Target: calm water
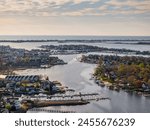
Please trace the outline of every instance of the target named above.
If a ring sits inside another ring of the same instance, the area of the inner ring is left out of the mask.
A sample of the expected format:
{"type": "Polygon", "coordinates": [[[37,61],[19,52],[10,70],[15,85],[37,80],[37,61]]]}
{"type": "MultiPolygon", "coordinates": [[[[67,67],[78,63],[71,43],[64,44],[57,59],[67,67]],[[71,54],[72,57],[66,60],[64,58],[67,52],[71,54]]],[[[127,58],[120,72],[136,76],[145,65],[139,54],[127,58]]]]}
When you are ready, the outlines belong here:
{"type": "MultiPolygon", "coordinates": [[[[0,40],[143,40],[148,40],[150,44],[150,36],[143,37],[143,36],[110,36],[0,36],[0,40]]],[[[121,44],[114,44],[115,41],[107,41],[109,42],[99,43],[66,43],[61,43],[62,44],[81,44],[92,45],[102,47],[111,48],[115,48],[122,49],[122,48],[135,50],[144,51],[150,51],[150,45],[141,45],[127,44],[123,44],[122,43],[126,43],[126,41],[121,41],[121,43],[121,44]]],[[[34,48],[34,49],[40,46],[41,45],[59,45],[60,43],[53,42],[48,42],[44,43],[40,42],[41,43],[28,42],[24,44],[22,43],[4,43],[0,42],[0,45],[10,45],[11,47],[20,48],[24,48],[30,50],[34,48]]],[[[137,42],[135,41],[132,43],[137,42]]],[[[128,44],[128,41],[127,42],[128,44]]]]}
{"type": "MultiPolygon", "coordinates": [[[[122,112],[150,112],[150,98],[148,98],[134,94],[130,94],[123,91],[118,92],[109,90],[109,89],[98,86],[91,80],[90,79],[92,73],[96,65],[87,64],[85,63],[81,63],[77,61],[77,58],[81,56],[82,55],[66,55],[64,56],[60,56],[58,57],[64,60],[69,63],[65,65],[63,65],[55,66],[51,68],[47,69],[33,69],[21,70],[16,73],[21,74],[39,74],[48,75],[50,80],[57,80],[61,82],[65,85],[76,90],[76,92],[97,92],[101,93],[101,95],[110,97],[111,98],[110,102],[109,100],[99,101],[94,101],[89,104],[81,106],[69,106],[49,107],[43,109],[50,109],[67,110],[79,112],[113,112],[117,113],[122,112]]],[[[148,45],[125,45],[109,43],[110,44],[98,43],[94,44],[94,45],[111,48],[122,48],[140,50],[146,50],[150,51],[150,46],[148,45]]],[[[22,44],[14,43],[0,43],[3,45],[9,45],[13,47],[20,48],[24,48],[28,49],[37,48],[37,46],[42,45],[44,44],[42,43],[20,43],[22,44]]],[[[58,44],[56,43],[43,43],[46,44],[58,44]]],[[[86,43],[90,45],[92,44],[88,43],[86,43]]],[[[72,43],[67,43],[70,44],[74,44],[72,43]]],[[[129,38],[131,37],[127,37],[125,38],[129,38]]],[[[11,37],[14,38],[16,37],[11,37]]]]}
{"type": "Polygon", "coordinates": [[[51,68],[47,69],[30,69],[22,71],[19,71],[18,74],[45,74],[49,76],[50,80],[58,80],[60,81],[65,85],[76,90],[76,92],[97,92],[101,93],[101,95],[110,97],[111,98],[110,102],[109,100],[100,101],[96,102],[96,101],[90,103],[90,104],[82,106],[73,106],[48,107],[43,109],[50,109],[67,110],[81,112],[131,112],[150,112],[150,98],[147,98],[133,94],[129,94],[123,91],[118,92],[109,90],[109,89],[98,86],[91,80],[90,81],[91,74],[96,66],[97,65],[92,65],[84,63],[80,63],[75,59],[81,55],[70,55],[68,56],[59,56],[60,58],[66,60],[64,61],[68,61],[68,65],[59,66],[55,66],[51,68]]]}

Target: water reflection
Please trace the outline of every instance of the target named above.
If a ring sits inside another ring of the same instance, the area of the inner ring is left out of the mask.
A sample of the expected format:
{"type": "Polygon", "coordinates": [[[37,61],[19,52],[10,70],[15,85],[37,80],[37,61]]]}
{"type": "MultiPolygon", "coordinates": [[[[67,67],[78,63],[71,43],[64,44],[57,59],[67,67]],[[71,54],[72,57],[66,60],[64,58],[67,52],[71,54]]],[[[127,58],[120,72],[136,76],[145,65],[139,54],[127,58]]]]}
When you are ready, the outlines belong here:
{"type": "Polygon", "coordinates": [[[99,92],[103,95],[105,96],[109,96],[111,98],[110,102],[109,100],[99,101],[94,101],[89,104],[81,106],[65,106],[49,107],[43,109],[48,109],[50,108],[58,110],[66,110],[80,112],[105,112],[107,113],[112,112],[116,113],[125,112],[150,112],[150,99],[142,96],[139,96],[135,94],[129,93],[122,91],[118,92],[110,90],[106,87],[102,88],[103,87],[98,86],[91,80],[89,80],[92,73],[96,65],[87,64],[85,63],[81,63],[74,59],[80,55],[66,55],[64,56],[60,56],[59,58],[63,59],[68,62],[70,62],[66,65],[60,65],[47,69],[32,69],[20,71],[17,72],[20,74],[44,74],[48,75],[50,80],[58,80],[64,84],[65,85],[76,90],[76,92],[82,91],[83,92],[99,92]]]}

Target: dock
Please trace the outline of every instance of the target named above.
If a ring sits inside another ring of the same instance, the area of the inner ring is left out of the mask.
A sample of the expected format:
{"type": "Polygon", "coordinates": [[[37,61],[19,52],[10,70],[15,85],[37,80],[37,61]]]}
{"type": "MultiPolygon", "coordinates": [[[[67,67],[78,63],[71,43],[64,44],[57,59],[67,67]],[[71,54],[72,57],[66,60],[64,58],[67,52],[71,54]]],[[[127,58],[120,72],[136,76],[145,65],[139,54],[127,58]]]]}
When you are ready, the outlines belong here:
{"type": "MultiPolygon", "coordinates": [[[[66,100],[70,101],[74,101],[79,100],[86,101],[97,100],[95,101],[102,100],[110,100],[110,98],[109,97],[105,97],[98,93],[80,93],[82,92],[75,94],[68,94],[54,95],[48,95],[45,97],[47,101],[48,100],[63,101],[68,101],[66,100]]],[[[35,98],[40,98],[38,99],[42,98],[43,97],[44,99],[43,95],[42,97],[38,96],[40,97],[37,97],[35,98]]],[[[33,97],[34,99],[35,97],[33,97]]]]}
{"type": "Polygon", "coordinates": [[[49,113],[75,113],[75,111],[71,111],[57,110],[52,110],[50,109],[46,110],[48,109],[36,108],[32,108],[34,109],[30,109],[28,110],[29,114],[31,112],[41,112],[46,113],[44,112],[49,113]]]}
{"type": "MultiPolygon", "coordinates": [[[[40,109],[41,107],[58,106],[72,106],[81,105],[85,105],[90,103],[90,101],[110,100],[110,98],[104,96],[98,93],[83,93],[79,92],[81,93],[77,93],[61,94],[50,95],[42,94],[29,96],[23,95],[21,97],[13,96],[9,96],[5,99],[4,97],[4,100],[9,100],[11,102],[19,101],[15,103],[22,104],[21,105],[21,109],[20,107],[18,111],[17,109],[17,112],[26,112],[31,109],[32,109],[36,111],[40,111],[39,107],[40,109]],[[38,109],[35,109],[36,108],[38,109]]],[[[46,112],[55,113],[71,113],[73,112],[66,111],[62,111],[50,110],[46,112]]],[[[42,110],[45,112],[45,109],[42,110]]]]}
{"type": "Polygon", "coordinates": [[[63,106],[61,105],[68,106],[83,105],[85,105],[89,103],[88,101],[84,100],[34,100],[34,105],[32,106],[36,107],[40,107],[55,106],[63,106]]]}
{"type": "Polygon", "coordinates": [[[100,94],[96,93],[88,93],[82,94],[84,93],[80,93],[76,94],[71,94],[65,95],[67,94],[55,95],[40,95],[28,97],[24,97],[22,100],[23,102],[27,102],[29,103],[33,102],[32,105],[32,107],[40,107],[57,106],[70,106],[81,105],[85,105],[89,103],[93,100],[94,101],[106,100],[110,100],[110,98],[101,96],[100,94]]]}

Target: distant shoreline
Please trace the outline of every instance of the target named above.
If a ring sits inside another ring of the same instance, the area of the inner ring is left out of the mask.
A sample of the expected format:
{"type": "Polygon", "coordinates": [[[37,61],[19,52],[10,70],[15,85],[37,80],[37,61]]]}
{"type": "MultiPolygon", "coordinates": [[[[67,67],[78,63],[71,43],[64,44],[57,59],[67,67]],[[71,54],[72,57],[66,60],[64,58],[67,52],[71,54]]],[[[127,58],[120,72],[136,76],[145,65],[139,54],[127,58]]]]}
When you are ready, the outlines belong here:
{"type": "Polygon", "coordinates": [[[135,40],[137,39],[133,40],[117,40],[117,39],[115,40],[111,39],[113,40],[106,39],[108,40],[93,40],[95,39],[87,40],[77,40],[71,39],[73,40],[0,40],[0,42],[7,43],[7,42],[18,43],[33,42],[50,42],[65,43],[100,43],[104,42],[107,44],[108,44],[107,42],[111,42],[109,41],[115,42],[112,44],[126,44],[141,45],[150,45],[150,40],[146,40],[140,39],[142,40],[135,40]],[[127,43],[122,43],[125,42],[127,43]]]}

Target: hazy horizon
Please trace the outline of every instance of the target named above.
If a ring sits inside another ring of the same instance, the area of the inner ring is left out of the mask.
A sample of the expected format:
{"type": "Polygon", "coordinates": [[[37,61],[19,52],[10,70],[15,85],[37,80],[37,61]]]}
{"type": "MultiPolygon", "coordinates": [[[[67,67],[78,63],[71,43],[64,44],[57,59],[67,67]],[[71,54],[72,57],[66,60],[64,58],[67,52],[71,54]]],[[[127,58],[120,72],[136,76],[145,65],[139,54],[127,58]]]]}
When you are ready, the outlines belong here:
{"type": "Polygon", "coordinates": [[[21,34],[17,33],[19,34],[0,34],[0,36],[88,36],[101,37],[101,36],[104,37],[150,37],[150,33],[149,35],[141,35],[143,34],[139,35],[98,35],[94,34],[96,35],[92,34],[85,34],[87,35],[81,34],[82,35],[74,34],[71,35],[67,34],[66,35],[60,34],[21,34]]]}
{"type": "Polygon", "coordinates": [[[25,35],[21,34],[14,34],[16,35],[12,34],[10,34],[4,35],[6,34],[2,35],[0,33],[0,36],[80,36],[78,37],[82,36],[86,36],[84,37],[88,36],[101,37],[101,36],[104,37],[150,37],[150,35],[89,35],[91,34],[87,35],[81,35],[83,34],[79,35],[61,35],[53,34],[55,35],[51,34],[34,34],[28,35],[30,34],[23,34],[25,35]]]}

